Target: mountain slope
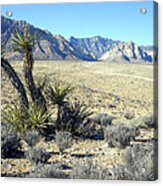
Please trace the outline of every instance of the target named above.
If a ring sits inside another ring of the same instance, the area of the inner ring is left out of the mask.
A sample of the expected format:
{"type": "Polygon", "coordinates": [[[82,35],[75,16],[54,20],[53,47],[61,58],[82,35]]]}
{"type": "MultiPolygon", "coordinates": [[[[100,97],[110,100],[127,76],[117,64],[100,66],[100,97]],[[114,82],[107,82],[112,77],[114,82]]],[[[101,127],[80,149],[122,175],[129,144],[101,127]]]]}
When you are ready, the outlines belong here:
{"type": "Polygon", "coordinates": [[[140,47],[132,42],[128,42],[115,41],[111,39],[100,37],[102,36],[96,36],[88,38],[79,38],[71,37],[67,41],[63,36],[59,35],[54,35],[47,30],[43,30],[39,28],[37,28],[30,24],[25,21],[20,20],[20,21],[15,20],[11,19],[1,16],[1,40],[3,44],[6,48],[6,58],[14,60],[18,60],[22,59],[23,55],[17,52],[13,52],[13,44],[12,39],[16,31],[16,30],[22,34],[27,27],[29,31],[32,36],[36,31],[38,34],[37,41],[35,46],[33,50],[34,54],[34,58],[37,60],[78,60],[95,61],[99,60],[112,61],[117,61],[122,62],[120,61],[137,62],[137,61],[144,62],[152,62],[155,57],[156,52],[154,53],[153,47],[145,46],[140,47]]]}
{"type": "Polygon", "coordinates": [[[106,52],[102,55],[100,59],[102,60],[119,61],[137,62],[152,62],[152,56],[146,52],[136,44],[130,41],[131,42],[125,43],[120,43],[114,47],[110,50],[106,52]]]}
{"type": "Polygon", "coordinates": [[[2,43],[7,46],[6,47],[7,51],[6,51],[8,58],[13,59],[19,59],[23,57],[19,54],[12,51],[12,39],[17,29],[19,33],[20,31],[22,34],[26,27],[27,28],[29,29],[31,35],[33,35],[36,31],[38,34],[37,41],[35,46],[34,49],[34,58],[40,60],[44,60],[42,59],[48,60],[57,59],[78,59],[78,57],[76,54],[77,52],[69,42],[61,36],[57,35],[58,36],[53,36],[50,32],[37,28],[32,25],[29,24],[25,21],[17,21],[6,18],[2,16],[2,37],[1,35],[2,43]]]}
{"type": "Polygon", "coordinates": [[[69,42],[82,53],[90,57],[95,60],[98,60],[103,54],[104,53],[109,50],[114,46],[120,42],[121,41],[114,41],[110,39],[104,38],[100,36],[93,36],[95,37],[87,38],[80,38],[70,37],[69,42]]]}

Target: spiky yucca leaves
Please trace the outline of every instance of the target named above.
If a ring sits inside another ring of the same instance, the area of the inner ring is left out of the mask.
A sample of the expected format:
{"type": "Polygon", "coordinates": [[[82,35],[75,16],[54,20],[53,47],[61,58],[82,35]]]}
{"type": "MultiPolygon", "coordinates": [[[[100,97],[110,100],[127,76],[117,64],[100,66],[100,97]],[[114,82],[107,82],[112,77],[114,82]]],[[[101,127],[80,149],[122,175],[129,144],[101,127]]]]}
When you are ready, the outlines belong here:
{"type": "Polygon", "coordinates": [[[73,133],[71,134],[76,134],[81,132],[82,128],[86,123],[84,123],[89,116],[92,115],[92,111],[91,113],[84,104],[79,102],[73,103],[70,104],[67,100],[66,102],[66,98],[70,92],[71,92],[75,89],[69,84],[63,84],[60,82],[54,82],[56,83],[51,83],[49,84],[47,93],[49,100],[50,98],[51,103],[58,106],[57,117],[56,124],[55,122],[55,127],[57,130],[58,131],[67,131],[73,133]]]}
{"type": "Polygon", "coordinates": [[[50,83],[48,87],[48,92],[47,90],[48,97],[52,103],[52,104],[56,104],[60,106],[62,106],[66,103],[65,99],[68,94],[74,90],[74,86],[73,88],[70,84],[64,84],[58,81],[53,82],[55,83],[50,83]]]}
{"type": "Polygon", "coordinates": [[[59,126],[61,125],[62,121],[61,122],[62,113],[65,108],[65,106],[67,103],[65,99],[70,92],[75,88],[73,87],[69,84],[61,84],[61,82],[57,81],[53,83],[50,83],[47,90],[47,95],[49,100],[50,100],[53,105],[57,105],[58,108],[57,115],[56,125],[59,126]]]}
{"type": "Polygon", "coordinates": [[[39,33],[34,33],[32,36],[29,32],[27,28],[24,32],[24,34],[22,34],[17,31],[16,32],[15,37],[12,39],[14,44],[14,49],[15,51],[19,51],[20,53],[24,53],[24,57],[23,61],[26,61],[28,65],[29,68],[33,68],[33,65],[34,63],[32,49],[34,46],[36,42],[37,34],[39,33]]]}
{"type": "Polygon", "coordinates": [[[8,123],[12,125],[13,125],[14,129],[18,132],[19,132],[23,133],[26,129],[27,128],[27,124],[24,122],[23,122],[26,118],[26,114],[22,112],[22,111],[17,103],[13,104],[15,105],[10,105],[6,108],[3,110],[2,111],[2,120],[4,123],[8,123]]]}
{"type": "Polygon", "coordinates": [[[31,130],[43,128],[45,127],[45,123],[48,118],[50,117],[50,113],[46,112],[48,111],[45,112],[43,107],[40,107],[34,104],[30,107],[28,108],[24,108],[23,112],[18,104],[16,103],[6,108],[3,112],[2,110],[2,121],[4,121],[6,123],[12,124],[17,132],[23,133],[24,134],[27,130],[31,130]]]}
{"type": "Polygon", "coordinates": [[[65,107],[61,115],[61,118],[62,124],[59,126],[56,127],[62,127],[57,129],[59,130],[65,130],[71,132],[73,134],[82,134],[83,129],[87,123],[89,116],[90,116],[94,113],[89,110],[88,109],[83,103],[79,102],[74,102],[76,103],[69,104],[65,107]]]}
{"type": "Polygon", "coordinates": [[[23,34],[22,34],[17,31],[16,30],[15,36],[13,39],[14,46],[14,50],[21,52],[24,55],[23,60],[23,72],[26,85],[29,91],[33,102],[38,106],[42,106],[44,107],[44,111],[47,111],[46,104],[46,102],[42,93],[36,86],[33,78],[33,74],[32,71],[34,63],[33,52],[33,48],[36,42],[37,37],[38,33],[34,33],[32,36],[28,30],[29,29],[26,29],[23,34]]]}
{"type": "Polygon", "coordinates": [[[28,118],[28,122],[30,123],[31,127],[31,129],[37,128],[41,128],[39,127],[43,128],[45,127],[45,123],[49,118],[51,114],[50,112],[46,111],[45,113],[44,108],[45,107],[38,106],[34,104],[34,105],[27,110],[27,113],[29,117],[28,118]]]}
{"type": "Polygon", "coordinates": [[[41,77],[37,77],[35,78],[36,82],[37,89],[41,92],[44,91],[44,90],[48,83],[49,79],[46,74],[44,77],[39,76],[41,77]]]}

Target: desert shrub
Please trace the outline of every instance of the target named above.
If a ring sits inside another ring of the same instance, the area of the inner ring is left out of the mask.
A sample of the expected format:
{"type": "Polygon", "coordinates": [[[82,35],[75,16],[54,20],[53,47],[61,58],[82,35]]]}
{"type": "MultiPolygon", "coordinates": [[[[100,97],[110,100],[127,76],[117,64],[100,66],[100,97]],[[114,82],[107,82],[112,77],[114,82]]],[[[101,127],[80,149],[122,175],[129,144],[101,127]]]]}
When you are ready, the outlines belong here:
{"type": "Polygon", "coordinates": [[[104,131],[104,137],[106,141],[110,147],[119,147],[123,148],[129,145],[130,145],[131,140],[136,139],[134,138],[140,134],[140,132],[138,128],[137,128],[125,126],[124,124],[116,124],[118,125],[113,125],[106,127],[106,129],[104,131]]]}
{"type": "Polygon", "coordinates": [[[157,149],[155,149],[155,147],[157,148],[157,145],[154,146],[154,143],[148,143],[146,144],[136,144],[131,147],[129,147],[123,157],[123,164],[121,165],[119,165],[113,168],[112,172],[114,173],[112,178],[117,180],[138,180],[151,181],[157,179],[157,149]]]}
{"type": "Polygon", "coordinates": [[[107,114],[108,113],[100,113],[91,118],[91,120],[95,123],[97,123],[105,127],[106,126],[107,126],[112,124],[112,120],[116,118],[115,116],[107,114]]]}
{"type": "Polygon", "coordinates": [[[1,157],[4,158],[10,158],[17,157],[17,156],[21,149],[21,136],[20,134],[15,132],[14,129],[11,128],[13,127],[8,124],[2,124],[1,127],[1,157]]]}
{"type": "Polygon", "coordinates": [[[19,104],[15,103],[14,104],[10,106],[3,111],[2,112],[2,120],[3,122],[12,124],[17,132],[24,133],[28,130],[32,130],[45,127],[45,122],[50,116],[51,115],[47,112],[44,112],[44,108],[33,105],[32,106],[28,108],[24,108],[23,111],[19,104]]]}
{"type": "Polygon", "coordinates": [[[156,117],[151,113],[147,115],[142,117],[142,120],[147,127],[152,128],[156,128],[157,126],[156,117]]]}
{"type": "Polygon", "coordinates": [[[134,112],[133,112],[129,110],[127,110],[126,112],[125,110],[124,116],[125,118],[130,120],[130,119],[134,118],[134,112]]]}
{"type": "Polygon", "coordinates": [[[32,169],[29,174],[28,176],[27,174],[27,177],[34,178],[59,178],[63,179],[68,178],[68,175],[63,172],[62,167],[60,164],[40,164],[40,162],[37,166],[36,164],[33,171],[32,169]]]}
{"type": "Polygon", "coordinates": [[[143,117],[135,117],[135,118],[128,120],[127,120],[126,124],[133,127],[137,127],[142,128],[146,127],[146,126],[143,121],[142,118],[143,117]]]}
{"type": "Polygon", "coordinates": [[[69,104],[62,110],[61,117],[61,125],[56,126],[57,128],[57,130],[62,130],[71,132],[74,136],[76,134],[80,134],[82,133],[82,129],[87,125],[89,116],[92,115],[92,114],[84,104],[79,102],[74,102],[76,103],[69,104]]]}
{"type": "Polygon", "coordinates": [[[33,147],[34,146],[40,141],[41,137],[40,133],[38,131],[34,130],[30,131],[27,131],[24,136],[24,139],[30,147],[33,147]]]}
{"type": "Polygon", "coordinates": [[[27,149],[29,150],[25,152],[25,157],[30,161],[35,164],[44,163],[46,163],[51,156],[51,154],[47,152],[42,148],[38,147],[34,147],[29,149],[27,149]]]}
{"type": "Polygon", "coordinates": [[[72,136],[70,132],[62,131],[57,131],[55,135],[55,141],[60,151],[61,152],[62,152],[66,149],[70,147],[71,147],[72,143],[73,143],[72,136]]]}
{"type": "Polygon", "coordinates": [[[156,128],[157,126],[157,121],[153,114],[148,114],[148,115],[136,117],[127,121],[126,123],[130,125],[131,126],[139,127],[144,128],[149,128],[147,127],[152,128],[156,128]]]}
{"type": "Polygon", "coordinates": [[[101,167],[96,165],[89,159],[85,159],[84,161],[80,162],[75,165],[71,175],[69,176],[73,179],[94,179],[107,180],[111,179],[111,174],[108,169],[104,169],[101,167]]]}

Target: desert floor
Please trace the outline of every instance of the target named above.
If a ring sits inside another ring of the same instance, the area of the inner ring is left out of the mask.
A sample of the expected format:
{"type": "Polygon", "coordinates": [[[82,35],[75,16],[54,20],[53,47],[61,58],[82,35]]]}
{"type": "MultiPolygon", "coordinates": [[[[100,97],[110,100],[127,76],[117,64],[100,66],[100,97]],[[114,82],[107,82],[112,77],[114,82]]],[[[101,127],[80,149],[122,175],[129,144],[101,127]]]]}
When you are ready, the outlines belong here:
{"type": "MultiPolygon", "coordinates": [[[[36,61],[34,65],[34,76],[38,78],[44,77],[46,75],[50,80],[57,79],[70,83],[76,88],[67,99],[71,101],[82,101],[95,115],[99,113],[106,113],[114,115],[118,119],[125,120],[124,116],[126,112],[133,112],[135,117],[142,116],[153,112],[154,100],[153,96],[154,92],[153,79],[153,64],[110,63],[108,62],[81,62],[59,61],[36,61]]],[[[88,140],[79,140],[70,148],[66,150],[66,153],[60,154],[56,145],[55,142],[45,142],[43,139],[38,145],[43,147],[49,152],[53,152],[54,154],[49,160],[49,162],[58,161],[63,163],[69,167],[65,171],[69,172],[75,163],[83,160],[84,158],[89,157],[98,164],[108,168],[114,164],[120,163],[125,149],[112,148],[108,148],[104,140],[88,140]]],[[[16,176],[23,172],[25,173],[29,171],[32,167],[29,161],[23,158],[17,159],[3,159],[2,173],[7,173],[16,176]],[[9,169],[6,165],[8,164],[12,165],[9,169]]],[[[12,104],[12,101],[17,99],[16,93],[2,71],[2,83],[1,104],[2,110],[5,105],[12,104]]],[[[153,138],[153,129],[142,129],[141,134],[139,138],[144,139],[148,139],[153,138]]],[[[22,62],[11,62],[12,65],[22,78],[22,62]]],[[[24,141],[23,144],[24,151],[28,148],[24,141]]]]}

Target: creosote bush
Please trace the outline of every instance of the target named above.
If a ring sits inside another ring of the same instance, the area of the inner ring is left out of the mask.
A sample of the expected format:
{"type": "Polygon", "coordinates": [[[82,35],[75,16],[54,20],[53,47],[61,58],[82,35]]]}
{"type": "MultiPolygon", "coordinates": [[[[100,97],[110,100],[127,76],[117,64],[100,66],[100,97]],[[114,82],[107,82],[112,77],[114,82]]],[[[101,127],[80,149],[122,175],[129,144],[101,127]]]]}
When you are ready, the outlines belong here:
{"type": "Polygon", "coordinates": [[[28,149],[29,150],[25,152],[25,157],[30,161],[35,164],[44,163],[46,163],[51,156],[51,154],[47,152],[42,148],[35,146],[37,147],[35,147],[28,149]]]}
{"type": "Polygon", "coordinates": [[[142,120],[147,127],[152,128],[156,128],[157,126],[157,124],[156,119],[152,113],[151,113],[147,115],[142,117],[142,120]]]}
{"type": "Polygon", "coordinates": [[[126,124],[132,127],[146,128],[146,126],[142,119],[142,117],[135,117],[135,118],[128,120],[127,120],[126,124]]]}
{"type": "Polygon", "coordinates": [[[24,139],[30,147],[34,147],[41,139],[41,136],[39,132],[35,130],[31,130],[33,131],[27,131],[24,136],[24,139]]]}
{"type": "Polygon", "coordinates": [[[140,133],[139,129],[137,128],[130,127],[126,126],[123,124],[116,124],[118,125],[113,125],[106,127],[106,129],[104,131],[104,136],[106,141],[110,147],[118,147],[123,148],[129,145],[130,145],[131,140],[134,140],[136,136],[138,136],[140,133]]]}
{"type": "Polygon", "coordinates": [[[134,118],[134,112],[133,112],[129,110],[127,110],[126,112],[125,110],[124,116],[125,118],[130,120],[130,119],[134,118]]]}
{"type": "Polygon", "coordinates": [[[110,115],[106,113],[100,113],[91,118],[92,122],[100,124],[100,125],[105,127],[112,124],[112,119],[113,121],[116,117],[112,115],[110,115]]]}
{"type": "Polygon", "coordinates": [[[12,158],[17,157],[18,154],[21,149],[21,136],[20,134],[15,132],[13,128],[8,124],[4,124],[4,122],[1,126],[1,157],[4,158],[12,158]]]}
{"type": "Polygon", "coordinates": [[[92,179],[103,180],[107,180],[111,179],[111,177],[112,175],[110,171],[94,164],[91,159],[85,159],[85,160],[76,164],[73,170],[71,175],[69,176],[73,179],[92,179]]]}
{"type": "Polygon", "coordinates": [[[26,176],[29,178],[58,178],[62,179],[69,178],[67,174],[64,173],[60,164],[44,164],[38,163],[40,164],[35,165],[34,170],[31,170],[29,174],[29,175],[26,176]]]}
{"type": "Polygon", "coordinates": [[[157,145],[153,143],[148,143],[144,144],[136,144],[131,147],[126,148],[126,152],[123,157],[123,164],[121,165],[114,166],[113,170],[111,171],[114,173],[112,178],[118,180],[133,180],[152,181],[156,179],[157,179],[157,154],[157,145]]]}
{"type": "Polygon", "coordinates": [[[55,141],[60,151],[61,152],[62,152],[66,149],[72,146],[73,142],[72,136],[70,132],[62,131],[57,131],[55,135],[55,141]]]}
{"type": "Polygon", "coordinates": [[[149,114],[148,114],[144,116],[139,116],[126,121],[126,125],[127,123],[128,125],[137,127],[142,128],[157,128],[157,121],[155,116],[151,113],[149,114]]]}

